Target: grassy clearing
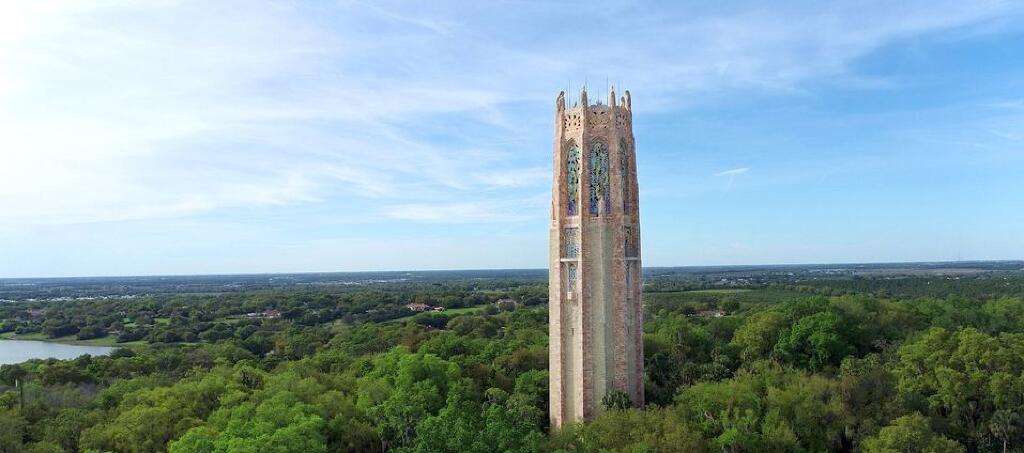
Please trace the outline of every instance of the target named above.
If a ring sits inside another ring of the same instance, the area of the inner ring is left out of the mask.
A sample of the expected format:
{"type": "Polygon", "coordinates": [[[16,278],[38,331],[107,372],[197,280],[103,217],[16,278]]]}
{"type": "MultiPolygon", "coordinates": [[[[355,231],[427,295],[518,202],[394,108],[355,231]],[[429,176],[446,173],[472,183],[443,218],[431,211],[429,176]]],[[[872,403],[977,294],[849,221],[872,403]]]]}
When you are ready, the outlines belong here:
{"type": "Polygon", "coordinates": [[[485,308],[481,306],[476,307],[469,307],[450,309],[441,312],[442,314],[455,315],[474,313],[479,312],[485,308]]]}
{"type": "Polygon", "coordinates": [[[739,312],[751,307],[764,307],[790,300],[808,297],[807,293],[782,289],[767,288],[755,289],[722,288],[718,289],[666,292],[645,292],[643,295],[645,306],[649,313],[657,313],[661,310],[675,311],[683,309],[698,310],[717,307],[722,308],[724,303],[728,303],[734,307],[726,309],[731,313],[739,312]]]}
{"type": "Polygon", "coordinates": [[[17,335],[11,331],[6,333],[0,334],[0,338],[7,339],[13,339],[29,341],[46,341],[50,340],[45,335],[41,333],[37,333],[17,335]]]}
{"type": "Polygon", "coordinates": [[[434,312],[430,311],[424,312],[411,312],[410,314],[397,318],[386,321],[384,323],[390,323],[404,321],[410,319],[415,316],[422,313],[435,313],[443,315],[462,315],[476,313],[482,311],[487,305],[482,306],[468,307],[449,309],[439,312],[434,312]]]}
{"type": "Polygon", "coordinates": [[[39,341],[73,345],[113,347],[127,347],[147,344],[145,341],[137,341],[121,343],[117,343],[117,336],[108,336],[100,338],[85,340],[80,340],[74,335],[56,338],[48,338],[45,334],[39,333],[24,334],[18,335],[11,332],[0,334],[0,339],[32,341],[39,341]]]}

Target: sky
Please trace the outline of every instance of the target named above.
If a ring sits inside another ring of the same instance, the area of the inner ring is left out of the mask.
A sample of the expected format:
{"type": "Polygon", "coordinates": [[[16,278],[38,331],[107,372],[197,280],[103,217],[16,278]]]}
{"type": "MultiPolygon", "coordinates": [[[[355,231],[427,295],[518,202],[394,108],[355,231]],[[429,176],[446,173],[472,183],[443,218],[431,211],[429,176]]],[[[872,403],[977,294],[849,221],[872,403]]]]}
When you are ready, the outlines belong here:
{"type": "Polygon", "coordinates": [[[541,268],[546,265],[554,107],[559,90],[587,88],[591,98],[601,98],[612,83],[633,93],[644,266],[1024,259],[1024,3],[1014,1],[686,2],[516,1],[498,2],[71,0],[0,3],[0,277],[25,277],[499,268],[541,268]]]}

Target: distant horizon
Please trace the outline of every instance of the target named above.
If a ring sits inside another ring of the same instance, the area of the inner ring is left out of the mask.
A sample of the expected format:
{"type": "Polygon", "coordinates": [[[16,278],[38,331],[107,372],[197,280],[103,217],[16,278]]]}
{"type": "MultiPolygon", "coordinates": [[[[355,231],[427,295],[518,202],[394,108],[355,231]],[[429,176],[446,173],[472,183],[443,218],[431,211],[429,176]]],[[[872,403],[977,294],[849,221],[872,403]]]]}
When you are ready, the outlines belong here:
{"type": "MultiPolygon", "coordinates": [[[[108,275],[70,275],[41,277],[37,276],[14,277],[0,276],[0,282],[11,280],[50,280],[73,279],[145,278],[214,277],[292,275],[366,274],[381,273],[484,272],[517,271],[529,271],[548,272],[546,267],[527,267],[523,268],[479,268],[425,269],[371,270],[343,271],[251,272],[225,273],[166,274],[108,275]]],[[[791,267],[863,266],[933,265],[1019,263],[1024,267],[1024,259],[995,259],[991,260],[933,261],[850,262],[794,263],[750,264],[693,265],[643,266],[644,270],[655,269],[754,268],[791,267]]]]}

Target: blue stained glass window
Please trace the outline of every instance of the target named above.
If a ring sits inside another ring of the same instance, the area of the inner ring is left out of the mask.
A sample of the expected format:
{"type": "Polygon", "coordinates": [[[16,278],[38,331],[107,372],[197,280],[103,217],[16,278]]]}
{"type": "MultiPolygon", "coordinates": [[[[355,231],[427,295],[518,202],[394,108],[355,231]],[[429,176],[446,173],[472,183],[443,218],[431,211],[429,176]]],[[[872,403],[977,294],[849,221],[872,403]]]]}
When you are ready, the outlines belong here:
{"type": "Polygon", "coordinates": [[[619,146],[619,153],[621,180],[621,194],[623,206],[623,212],[628,214],[630,211],[630,170],[629,147],[627,141],[621,138],[619,146]]]}
{"type": "Polygon", "coordinates": [[[600,141],[595,141],[591,146],[589,159],[590,171],[589,192],[590,190],[590,211],[591,215],[598,216],[603,211],[606,215],[610,209],[610,200],[608,196],[608,187],[609,181],[608,166],[608,146],[604,143],[600,141]]]}
{"type": "Polygon", "coordinates": [[[563,255],[564,258],[579,258],[579,251],[580,247],[579,240],[578,228],[564,228],[563,233],[563,242],[564,246],[563,255]]]}
{"type": "Polygon", "coordinates": [[[567,191],[567,215],[573,216],[578,214],[578,199],[580,175],[580,150],[578,145],[570,142],[567,154],[567,179],[566,183],[567,191]]]}
{"type": "Polygon", "coordinates": [[[576,285],[577,279],[577,265],[575,262],[567,263],[566,270],[566,279],[567,291],[574,291],[576,285]]]}

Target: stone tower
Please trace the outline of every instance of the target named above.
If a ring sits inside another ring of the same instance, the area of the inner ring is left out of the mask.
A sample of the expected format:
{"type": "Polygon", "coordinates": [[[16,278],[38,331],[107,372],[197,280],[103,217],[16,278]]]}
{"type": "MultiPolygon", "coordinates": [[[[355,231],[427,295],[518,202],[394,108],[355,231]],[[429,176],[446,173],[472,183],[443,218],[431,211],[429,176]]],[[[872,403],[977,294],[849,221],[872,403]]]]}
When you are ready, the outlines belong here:
{"type": "Polygon", "coordinates": [[[631,99],[628,91],[617,101],[612,87],[607,102],[590,105],[585,88],[581,93],[578,105],[567,107],[564,92],[556,99],[553,180],[549,259],[550,409],[552,425],[556,427],[579,420],[589,420],[603,410],[602,399],[613,390],[624,392],[635,406],[642,406],[644,397],[641,291],[640,237],[634,139],[632,131],[631,99]]]}

